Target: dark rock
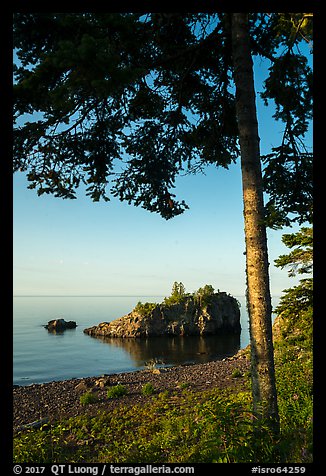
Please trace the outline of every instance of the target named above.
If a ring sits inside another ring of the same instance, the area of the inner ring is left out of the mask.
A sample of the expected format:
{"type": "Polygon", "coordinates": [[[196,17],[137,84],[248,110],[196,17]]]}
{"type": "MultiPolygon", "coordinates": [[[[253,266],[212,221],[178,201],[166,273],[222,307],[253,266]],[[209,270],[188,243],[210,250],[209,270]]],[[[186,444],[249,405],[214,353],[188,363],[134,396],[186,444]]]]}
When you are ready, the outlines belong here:
{"type": "Polygon", "coordinates": [[[49,422],[49,418],[42,418],[44,419],[37,420],[33,422],[22,425],[19,428],[18,426],[18,431],[21,431],[31,429],[38,429],[49,422]]]}
{"type": "Polygon", "coordinates": [[[144,314],[135,309],[130,313],[111,322],[103,322],[96,326],[91,327],[84,330],[85,333],[92,336],[132,338],[139,337],[166,336],[165,335],[177,336],[186,335],[210,335],[227,333],[236,334],[241,333],[240,316],[240,311],[238,301],[233,297],[224,292],[219,292],[210,296],[209,302],[203,306],[192,296],[188,296],[180,303],[171,305],[161,304],[157,304],[149,311],[144,314]]]}
{"type": "Polygon", "coordinates": [[[59,318],[61,319],[56,319],[49,321],[45,328],[52,332],[52,331],[56,331],[60,332],[65,330],[67,329],[71,329],[76,328],[77,325],[75,321],[65,321],[65,319],[59,318]]]}

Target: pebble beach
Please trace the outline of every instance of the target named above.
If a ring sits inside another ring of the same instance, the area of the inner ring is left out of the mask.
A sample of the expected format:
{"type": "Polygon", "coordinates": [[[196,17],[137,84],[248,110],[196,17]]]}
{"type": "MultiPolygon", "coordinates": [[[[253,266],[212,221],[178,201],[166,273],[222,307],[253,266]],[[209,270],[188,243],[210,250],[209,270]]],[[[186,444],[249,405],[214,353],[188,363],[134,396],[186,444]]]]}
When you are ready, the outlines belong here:
{"type": "Polygon", "coordinates": [[[213,388],[228,389],[246,387],[247,380],[243,377],[250,367],[250,362],[245,353],[240,351],[235,356],[216,361],[198,364],[181,365],[173,367],[148,369],[130,372],[50,382],[25,386],[13,386],[13,431],[23,430],[32,426],[36,427],[44,421],[52,421],[84,414],[95,415],[100,411],[107,411],[121,404],[131,405],[148,401],[153,396],[146,396],[142,394],[142,386],[150,382],[155,389],[154,396],[164,391],[181,391],[185,388],[194,391],[208,390],[213,388]],[[127,388],[127,394],[117,399],[107,399],[107,393],[109,388],[120,383],[127,388]],[[86,405],[80,404],[80,396],[86,392],[94,392],[97,397],[96,403],[86,405]]]}

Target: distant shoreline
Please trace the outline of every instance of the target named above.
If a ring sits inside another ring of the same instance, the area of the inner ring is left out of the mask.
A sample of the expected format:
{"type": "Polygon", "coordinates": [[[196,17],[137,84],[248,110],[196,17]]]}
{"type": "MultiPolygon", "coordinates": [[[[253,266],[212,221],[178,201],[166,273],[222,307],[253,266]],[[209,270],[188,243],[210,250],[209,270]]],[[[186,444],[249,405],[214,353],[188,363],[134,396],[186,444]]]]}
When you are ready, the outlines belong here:
{"type": "MultiPolygon", "coordinates": [[[[92,297],[116,297],[120,298],[127,297],[133,297],[137,298],[146,297],[146,298],[151,297],[165,297],[165,295],[163,294],[147,295],[134,294],[136,295],[116,295],[118,294],[112,295],[85,295],[87,294],[79,295],[23,295],[17,294],[19,295],[13,295],[14,298],[19,298],[24,297],[22,298],[37,297],[47,298],[60,297],[83,297],[87,298],[92,297]]],[[[245,295],[234,295],[235,298],[245,298],[245,295]]],[[[277,298],[281,297],[281,295],[273,295],[272,298],[277,298]]]]}
{"type": "MultiPolygon", "coordinates": [[[[142,297],[164,297],[164,295],[158,295],[160,294],[154,295],[87,295],[83,294],[85,295],[13,295],[13,297],[86,297],[120,297],[118,298],[125,297],[137,297],[135,298],[142,297]]],[[[241,297],[243,296],[239,296],[237,297],[241,297]]]]}

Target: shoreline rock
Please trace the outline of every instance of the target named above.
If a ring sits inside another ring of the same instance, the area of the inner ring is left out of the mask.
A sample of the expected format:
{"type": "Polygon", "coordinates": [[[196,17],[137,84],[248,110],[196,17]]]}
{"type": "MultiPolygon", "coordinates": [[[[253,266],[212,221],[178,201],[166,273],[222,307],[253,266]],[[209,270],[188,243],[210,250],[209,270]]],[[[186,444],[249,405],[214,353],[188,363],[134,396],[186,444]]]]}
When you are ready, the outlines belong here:
{"type": "Polygon", "coordinates": [[[50,332],[61,332],[67,329],[73,329],[77,327],[77,325],[75,321],[65,321],[65,319],[61,318],[59,319],[50,320],[47,325],[43,326],[50,332]]]}
{"type": "Polygon", "coordinates": [[[186,296],[180,303],[169,305],[164,303],[158,304],[152,304],[147,308],[135,307],[133,311],[128,314],[110,322],[103,322],[97,325],[84,329],[84,333],[92,336],[132,338],[161,336],[214,335],[226,333],[237,334],[241,333],[240,312],[238,301],[233,297],[224,292],[219,292],[211,295],[207,303],[203,304],[200,300],[196,300],[194,296],[186,296]]]}

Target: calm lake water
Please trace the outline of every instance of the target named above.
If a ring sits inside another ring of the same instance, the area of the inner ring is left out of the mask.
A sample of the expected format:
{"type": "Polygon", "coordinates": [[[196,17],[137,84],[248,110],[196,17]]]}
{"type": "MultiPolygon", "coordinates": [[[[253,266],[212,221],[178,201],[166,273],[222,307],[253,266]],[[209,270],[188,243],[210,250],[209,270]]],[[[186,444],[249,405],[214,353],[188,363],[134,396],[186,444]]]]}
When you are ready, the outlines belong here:
{"type": "Polygon", "coordinates": [[[173,365],[196,362],[205,362],[234,354],[249,343],[248,320],[244,297],[237,297],[241,304],[241,319],[242,331],[240,336],[178,337],[161,337],[146,339],[113,339],[107,340],[91,337],[83,333],[84,329],[104,321],[109,322],[130,312],[139,301],[161,302],[164,296],[92,297],[17,297],[13,301],[14,316],[13,321],[13,370],[14,384],[23,385],[66,379],[138,370],[145,368],[147,362],[153,359],[159,359],[166,365],[173,365]],[[77,327],[60,334],[49,333],[44,327],[48,321],[57,318],[77,321],[77,327]]]}

